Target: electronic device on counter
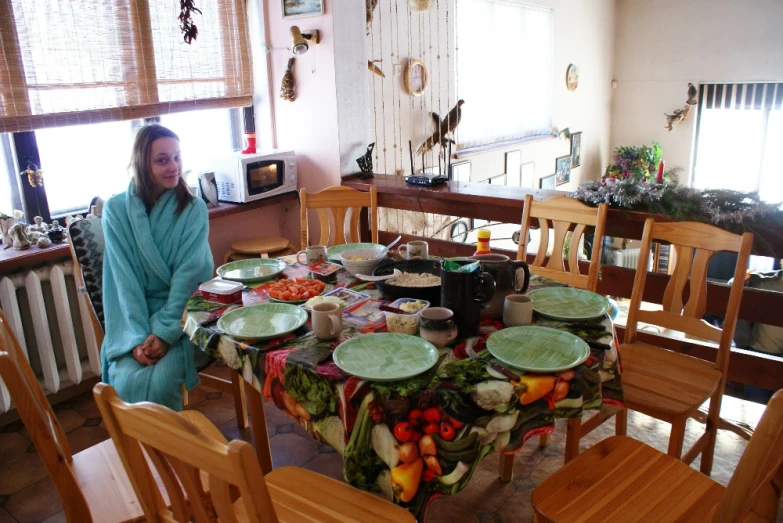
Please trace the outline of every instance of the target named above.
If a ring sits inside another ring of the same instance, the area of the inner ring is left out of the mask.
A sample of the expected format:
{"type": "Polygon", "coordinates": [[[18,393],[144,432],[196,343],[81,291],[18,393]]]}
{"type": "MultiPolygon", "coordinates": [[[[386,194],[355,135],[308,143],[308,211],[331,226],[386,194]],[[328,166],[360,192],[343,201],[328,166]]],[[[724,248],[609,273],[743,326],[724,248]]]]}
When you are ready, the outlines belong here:
{"type": "Polygon", "coordinates": [[[430,186],[438,185],[448,181],[448,177],[444,176],[427,177],[425,176],[414,175],[406,177],[406,183],[419,185],[430,186]]]}
{"type": "Polygon", "coordinates": [[[269,197],[286,192],[297,190],[297,172],[296,159],[294,151],[271,150],[248,154],[234,153],[211,159],[209,170],[214,172],[219,200],[234,203],[245,203],[269,197]]]}

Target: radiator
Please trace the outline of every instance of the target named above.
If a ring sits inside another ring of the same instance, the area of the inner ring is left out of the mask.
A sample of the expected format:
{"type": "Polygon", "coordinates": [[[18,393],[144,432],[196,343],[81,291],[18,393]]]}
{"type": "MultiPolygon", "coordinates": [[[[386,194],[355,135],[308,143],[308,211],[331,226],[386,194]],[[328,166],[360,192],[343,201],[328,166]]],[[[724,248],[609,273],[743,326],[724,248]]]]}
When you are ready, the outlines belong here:
{"type": "Polygon", "coordinates": [[[640,249],[638,248],[634,248],[630,249],[626,249],[615,251],[614,261],[614,265],[632,269],[636,269],[638,261],[640,249]]]}
{"type": "MultiPolygon", "coordinates": [[[[88,377],[101,375],[99,351],[90,320],[86,300],[78,299],[73,276],[73,265],[69,263],[55,263],[29,271],[0,277],[0,306],[24,353],[34,370],[44,391],[49,394],[55,393],[69,386],[80,383],[88,377]]],[[[11,398],[5,385],[0,379],[0,414],[11,409],[11,398]]]]}

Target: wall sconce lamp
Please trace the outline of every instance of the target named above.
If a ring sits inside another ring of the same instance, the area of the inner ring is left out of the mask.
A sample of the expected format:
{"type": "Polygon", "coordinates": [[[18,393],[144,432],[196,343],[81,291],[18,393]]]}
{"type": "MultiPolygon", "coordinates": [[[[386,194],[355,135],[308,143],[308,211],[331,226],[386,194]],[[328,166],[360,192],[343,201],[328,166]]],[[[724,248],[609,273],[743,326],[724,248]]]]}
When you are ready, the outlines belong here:
{"type": "Polygon", "coordinates": [[[292,42],[292,50],[294,55],[301,55],[307,52],[310,44],[318,44],[320,40],[320,35],[318,30],[312,30],[305,33],[301,32],[298,26],[291,26],[292,42]]]}

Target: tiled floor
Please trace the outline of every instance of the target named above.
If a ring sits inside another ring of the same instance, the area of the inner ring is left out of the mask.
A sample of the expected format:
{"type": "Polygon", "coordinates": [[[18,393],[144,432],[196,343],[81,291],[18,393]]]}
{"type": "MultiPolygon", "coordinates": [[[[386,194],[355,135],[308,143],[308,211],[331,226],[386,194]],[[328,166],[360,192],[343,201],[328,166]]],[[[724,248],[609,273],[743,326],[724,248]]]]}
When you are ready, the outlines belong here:
{"type": "MultiPolygon", "coordinates": [[[[499,482],[497,475],[498,457],[490,456],[478,467],[468,487],[454,497],[435,499],[428,512],[426,522],[513,522],[532,521],[531,494],[534,488],[562,465],[566,424],[561,420],[549,446],[541,450],[532,439],[517,455],[514,467],[514,479],[509,483],[499,482]]],[[[51,522],[65,521],[60,499],[22,424],[18,422],[0,428],[0,523],[51,522]]],[[[338,479],[342,478],[342,460],[335,451],[314,441],[301,427],[268,402],[266,412],[275,466],[291,465],[300,466],[338,479]]],[[[77,452],[108,437],[90,393],[85,394],[54,408],[66,433],[73,452],[77,452]]],[[[249,439],[249,431],[238,431],[236,424],[232,397],[202,388],[191,392],[191,406],[201,411],[214,422],[227,437],[249,439]]],[[[725,486],[745,447],[745,441],[732,433],[721,431],[718,438],[713,478],[725,486]]],[[[663,450],[667,447],[668,425],[633,412],[629,416],[628,434],[663,450]]],[[[762,410],[760,406],[727,397],[723,416],[755,426],[762,410]]],[[[610,420],[583,440],[583,448],[614,433],[614,424],[610,420]]],[[[686,445],[693,441],[700,425],[693,421],[686,436],[686,445]]]]}

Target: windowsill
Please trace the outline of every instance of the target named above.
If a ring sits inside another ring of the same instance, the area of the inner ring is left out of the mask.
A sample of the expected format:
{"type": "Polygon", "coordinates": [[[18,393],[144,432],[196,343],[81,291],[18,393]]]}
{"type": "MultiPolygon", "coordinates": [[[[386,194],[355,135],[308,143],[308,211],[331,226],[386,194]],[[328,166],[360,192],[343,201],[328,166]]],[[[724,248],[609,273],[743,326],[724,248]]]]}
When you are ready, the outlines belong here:
{"type": "Polygon", "coordinates": [[[499,152],[506,149],[511,149],[518,146],[549,140],[556,139],[558,135],[552,134],[541,135],[495,143],[486,145],[468,148],[459,150],[452,155],[454,159],[460,159],[496,151],[499,152]]]}
{"type": "MultiPolygon", "coordinates": [[[[28,249],[21,251],[12,248],[4,249],[4,245],[0,244],[0,274],[10,273],[23,269],[32,269],[45,263],[63,261],[70,258],[70,251],[67,241],[45,248],[40,248],[36,246],[32,246],[28,249]]],[[[290,200],[298,200],[298,194],[295,190],[245,204],[237,204],[220,202],[218,207],[209,210],[209,217],[210,221],[228,216],[266,207],[290,200]]]]}

